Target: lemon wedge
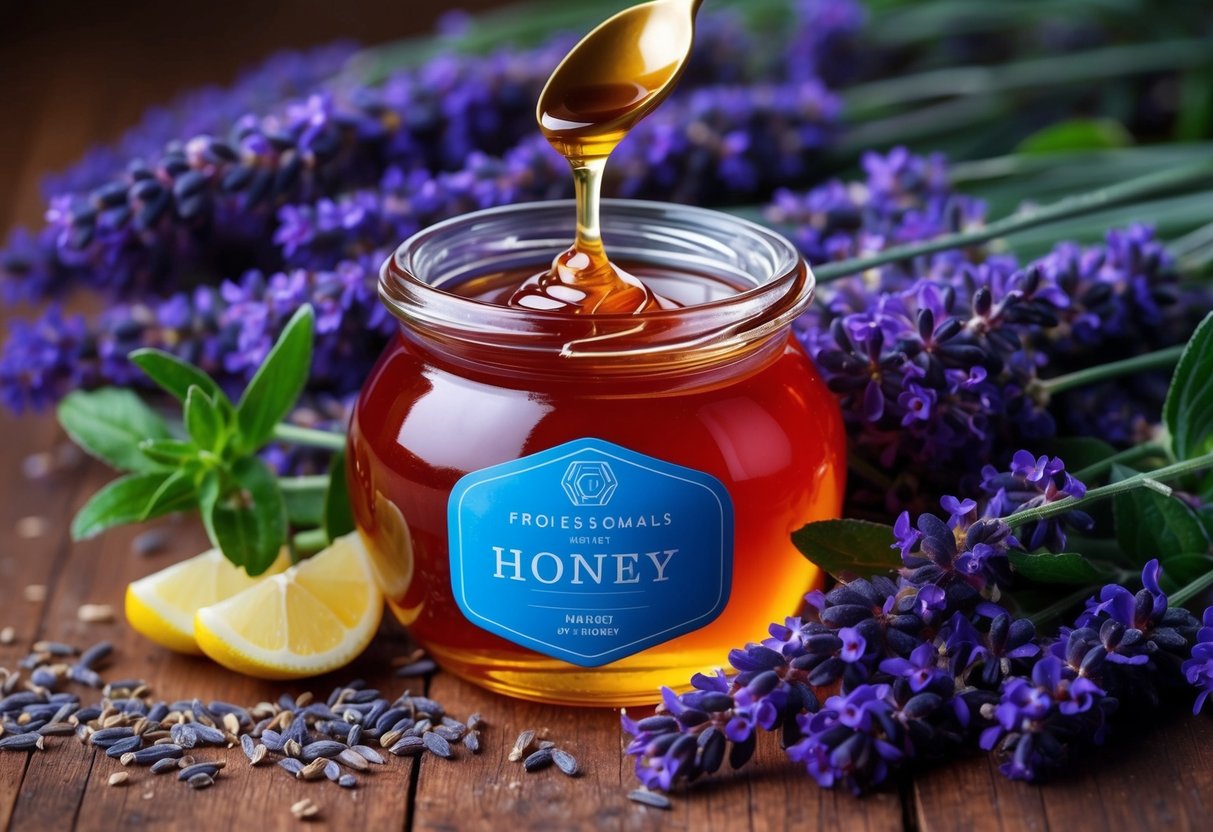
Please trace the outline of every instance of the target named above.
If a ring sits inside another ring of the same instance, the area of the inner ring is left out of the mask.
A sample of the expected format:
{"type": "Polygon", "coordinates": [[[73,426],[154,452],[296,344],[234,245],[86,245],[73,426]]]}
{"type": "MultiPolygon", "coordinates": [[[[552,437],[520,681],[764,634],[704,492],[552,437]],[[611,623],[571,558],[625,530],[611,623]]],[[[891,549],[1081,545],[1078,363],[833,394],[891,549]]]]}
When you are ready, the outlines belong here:
{"type": "Polygon", "coordinates": [[[284,551],[266,574],[253,578],[226,559],[218,549],[212,549],[129,584],[125,596],[125,615],[132,628],[154,642],[177,652],[199,655],[201,651],[194,637],[194,618],[197,610],[230,597],[264,580],[267,575],[281,572],[289,566],[289,560],[284,551]]]}
{"type": "Polygon", "coordinates": [[[198,644],[205,654],[223,666],[246,675],[268,679],[293,679],[319,674],[342,667],[362,652],[375,634],[383,612],[383,597],[375,582],[369,556],[357,531],[338,539],[320,553],[229,598],[196,611],[194,628],[198,644]]]}

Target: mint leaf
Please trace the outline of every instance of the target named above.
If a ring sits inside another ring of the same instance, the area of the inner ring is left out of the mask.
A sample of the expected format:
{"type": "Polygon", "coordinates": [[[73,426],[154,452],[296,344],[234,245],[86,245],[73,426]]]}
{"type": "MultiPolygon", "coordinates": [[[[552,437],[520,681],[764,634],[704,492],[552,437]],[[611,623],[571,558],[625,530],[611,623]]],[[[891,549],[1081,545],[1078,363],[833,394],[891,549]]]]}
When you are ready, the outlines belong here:
{"type": "Polygon", "coordinates": [[[1028,579],[1042,583],[1080,585],[1096,584],[1113,577],[1113,572],[1106,568],[1097,566],[1079,553],[1065,553],[1055,554],[1046,552],[1032,553],[1013,550],[1008,553],[1010,562],[1015,571],[1028,579]]]}
{"type": "Polygon", "coordinates": [[[324,526],[325,534],[330,543],[337,538],[354,531],[355,527],[346,474],[346,454],[343,449],[334,455],[329,465],[329,485],[325,495],[324,518],[324,526]]]}
{"type": "Polygon", "coordinates": [[[213,471],[205,477],[201,491],[201,505],[204,524],[212,541],[231,562],[244,568],[251,577],[264,573],[274,561],[286,540],[287,530],[286,506],[274,475],[262,460],[255,457],[245,457],[235,462],[230,472],[234,486],[229,493],[223,494],[219,474],[213,471]]]}
{"type": "Polygon", "coordinates": [[[198,448],[219,453],[226,437],[226,425],[215,403],[200,387],[192,386],[187,393],[183,410],[183,416],[186,428],[193,442],[198,448]]]}
{"type": "Polygon", "coordinates": [[[1179,553],[1171,555],[1161,561],[1164,577],[1172,580],[1175,584],[1176,588],[1181,587],[1201,577],[1213,569],[1213,557],[1207,552],[1201,553],[1179,553]]]}
{"type": "Polygon", "coordinates": [[[1047,126],[1028,136],[1019,143],[1015,150],[1016,154],[1034,154],[1070,151],[1111,149],[1125,147],[1133,143],[1133,137],[1119,121],[1107,118],[1075,118],[1047,126]]]}
{"type": "Polygon", "coordinates": [[[175,439],[148,439],[140,443],[138,447],[141,453],[153,462],[168,466],[179,466],[196,457],[198,448],[191,442],[175,439]]]}
{"type": "Polygon", "coordinates": [[[157,471],[130,474],[109,483],[94,494],[75,516],[71,524],[71,532],[73,539],[78,541],[88,539],[111,527],[140,521],[146,518],[148,509],[160,488],[173,474],[166,471],[157,471]]]}
{"type": "Polygon", "coordinates": [[[1209,313],[1200,324],[1190,339],[1175,369],[1163,409],[1163,419],[1171,438],[1173,452],[1178,461],[1185,461],[1213,451],[1213,313],[1209,313]]]}
{"type": "Polygon", "coordinates": [[[193,472],[187,469],[181,468],[169,475],[151,497],[140,520],[146,520],[176,511],[180,511],[193,507],[197,502],[197,490],[193,472]]]}
{"type": "Polygon", "coordinates": [[[810,523],[793,533],[791,539],[804,556],[836,578],[854,576],[867,577],[902,567],[900,555],[893,547],[895,539],[892,527],[867,521],[851,519],[835,519],[810,523]]]}
{"type": "Polygon", "coordinates": [[[162,388],[184,403],[191,387],[199,387],[215,402],[226,400],[226,396],[215,381],[202,370],[165,351],[149,348],[141,348],[128,354],[129,359],[162,388]]]}
{"type": "MultiPolygon", "coordinates": [[[[1179,499],[1142,488],[1138,488],[1115,496],[1113,504],[1117,540],[1122,550],[1139,566],[1152,558],[1164,556],[1168,553],[1209,551],[1209,542],[1204,527],[1194,511],[1179,499]]],[[[1117,465],[1112,469],[1112,481],[1116,482],[1138,474],[1133,469],[1117,465]]]]}
{"type": "Polygon", "coordinates": [[[255,452],[269,439],[276,425],[288,414],[306,383],[311,363],[314,314],[310,305],[303,305],[293,316],[245,390],[237,406],[240,449],[247,453],[255,452]]]}
{"type": "Polygon", "coordinates": [[[170,432],[163,418],[148,407],[133,392],[116,388],[104,388],[92,392],[78,391],[72,392],[60,402],[57,411],[59,421],[72,440],[87,452],[120,470],[135,471],[149,471],[162,467],[142,453],[139,446],[144,440],[170,438],[170,432]]]}

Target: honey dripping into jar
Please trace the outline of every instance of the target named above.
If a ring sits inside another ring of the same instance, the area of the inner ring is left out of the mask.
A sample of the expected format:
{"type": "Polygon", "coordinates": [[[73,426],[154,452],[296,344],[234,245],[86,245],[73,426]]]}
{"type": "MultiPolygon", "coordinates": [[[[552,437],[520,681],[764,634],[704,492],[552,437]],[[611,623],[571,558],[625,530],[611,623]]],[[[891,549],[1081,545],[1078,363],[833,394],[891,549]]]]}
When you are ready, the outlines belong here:
{"type": "Polygon", "coordinates": [[[551,75],[537,102],[537,118],[544,137],[568,160],[573,172],[577,213],[576,236],[573,245],[556,257],[550,269],[525,280],[510,296],[508,305],[534,309],[588,314],[637,313],[676,306],[610,260],[601,239],[599,208],[602,179],[609,155],[630,130],[670,94],[686,65],[692,43],[695,14],[702,0],[660,0],[628,8],[601,24],[578,43],[551,75]]]}

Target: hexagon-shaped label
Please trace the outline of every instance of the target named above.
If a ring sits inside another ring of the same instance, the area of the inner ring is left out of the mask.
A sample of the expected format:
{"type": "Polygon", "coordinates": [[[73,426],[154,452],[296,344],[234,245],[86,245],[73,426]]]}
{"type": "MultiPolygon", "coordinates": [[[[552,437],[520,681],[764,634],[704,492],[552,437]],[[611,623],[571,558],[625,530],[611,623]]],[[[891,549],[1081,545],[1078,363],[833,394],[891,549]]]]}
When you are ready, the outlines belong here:
{"type": "Polygon", "coordinates": [[[475,624],[513,642],[578,666],[601,666],[702,627],[722,613],[730,594],[733,558],[733,510],[728,492],[716,477],[597,439],[582,439],[466,475],[455,486],[447,503],[452,591],[463,614],[475,624]]]}

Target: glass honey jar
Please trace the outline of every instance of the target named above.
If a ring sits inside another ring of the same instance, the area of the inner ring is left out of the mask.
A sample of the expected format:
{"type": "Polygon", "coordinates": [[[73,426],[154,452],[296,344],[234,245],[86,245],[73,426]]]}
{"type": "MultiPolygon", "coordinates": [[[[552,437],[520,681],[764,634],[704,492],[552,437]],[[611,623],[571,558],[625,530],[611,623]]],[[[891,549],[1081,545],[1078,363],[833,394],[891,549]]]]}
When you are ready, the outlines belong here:
{"type": "Polygon", "coordinates": [[[845,441],[839,409],[789,327],[812,299],[814,279],[793,245],[768,229],[724,213],[673,204],[605,200],[601,220],[614,259],[665,301],[667,308],[635,314],[578,314],[522,308],[505,302],[524,279],[545,268],[572,235],[575,213],[570,202],[533,203],[479,211],[432,226],[403,243],[380,270],[380,297],[402,326],[364,386],[352,418],[348,453],[352,504],[392,611],[445,670],[491,690],[538,701],[593,706],[639,705],[658,701],[660,685],[685,686],[692,675],[724,664],[728,650],[765,637],[767,624],[794,613],[820,574],[792,545],[789,534],[809,521],[838,516],[844,487],[845,441]]]}

